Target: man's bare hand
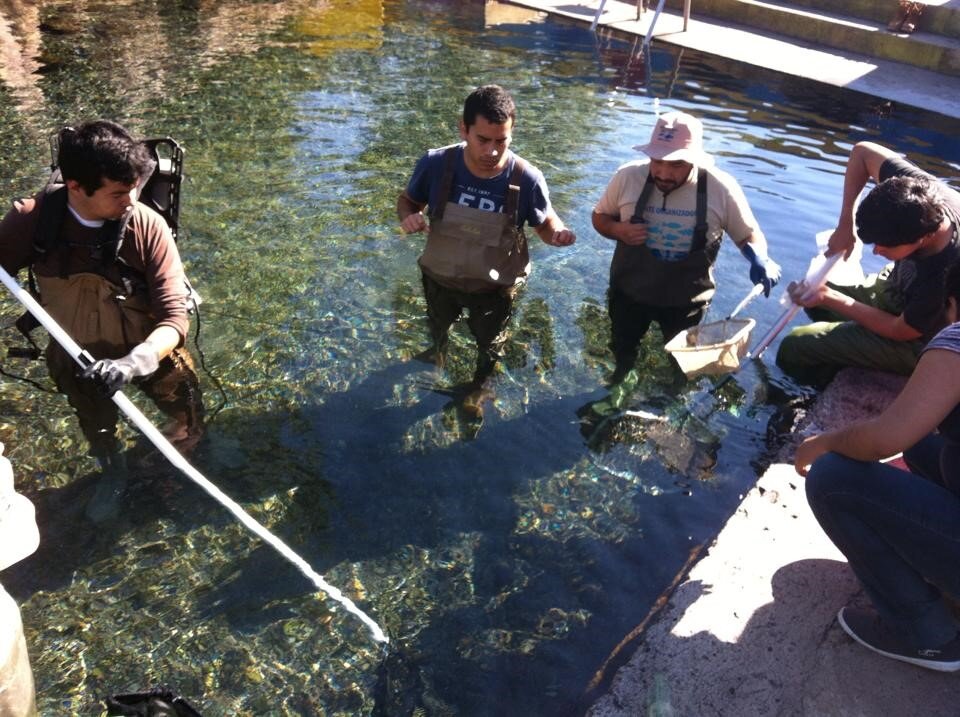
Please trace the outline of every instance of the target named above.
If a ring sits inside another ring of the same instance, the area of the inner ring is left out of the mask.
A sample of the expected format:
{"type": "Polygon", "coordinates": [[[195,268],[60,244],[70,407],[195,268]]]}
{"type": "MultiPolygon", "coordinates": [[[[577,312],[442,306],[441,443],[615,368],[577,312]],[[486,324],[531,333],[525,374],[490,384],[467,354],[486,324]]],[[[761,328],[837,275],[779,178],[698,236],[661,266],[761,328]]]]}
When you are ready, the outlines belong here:
{"type": "Polygon", "coordinates": [[[401,228],[405,234],[409,234],[423,231],[429,233],[429,226],[423,212],[415,212],[406,216],[401,222],[401,228]]]}
{"type": "Polygon", "coordinates": [[[645,243],[648,235],[646,223],[641,223],[619,222],[617,225],[617,239],[622,242],[629,245],[641,245],[645,243]]]}
{"type": "Polygon", "coordinates": [[[838,253],[842,253],[844,260],[848,259],[851,255],[855,245],[855,237],[853,233],[852,227],[845,224],[835,228],[828,241],[828,247],[825,252],[825,256],[831,256],[838,253]]]}
{"type": "Polygon", "coordinates": [[[573,245],[576,240],[575,232],[565,228],[553,233],[549,240],[544,243],[557,247],[573,245]]]}
{"type": "Polygon", "coordinates": [[[804,280],[799,282],[792,282],[788,285],[787,290],[790,297],[793,302],[798,305],[805,308],[817,306],[823,302],[829,292],[829,288],[824,284],[815,289],[810,289],[804,280]]]}

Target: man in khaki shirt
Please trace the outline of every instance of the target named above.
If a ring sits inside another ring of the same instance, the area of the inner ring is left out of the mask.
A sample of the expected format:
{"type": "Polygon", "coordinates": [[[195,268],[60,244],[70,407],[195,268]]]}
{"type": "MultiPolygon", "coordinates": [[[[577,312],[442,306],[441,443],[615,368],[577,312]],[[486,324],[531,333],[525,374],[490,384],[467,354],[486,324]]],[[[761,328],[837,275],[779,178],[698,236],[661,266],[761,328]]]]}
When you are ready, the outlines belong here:
{"type": "Polygon", "coordinates": [[[681,331],[697,325],[703,317],[716,289],[712,270],[724,231],[729,234],[750,264],[750,281],[763,286],[766,296],[779,279],[780,267],[767,257],[767,243],[735,178],[715,167],[712,158],[702,150],[702,123],[691,115],[674,111],[659,117],[649,143],[634,148],[649,157],[624,164],[617,171],[592,212],[593,226],[601,235],[616,242],[611,268],[608,309],[612,324],[611,346],[616,364],[612,382],[619,383],[634,366],[640,342],[654,320],[659,324],[665,343],[681,331]]]}

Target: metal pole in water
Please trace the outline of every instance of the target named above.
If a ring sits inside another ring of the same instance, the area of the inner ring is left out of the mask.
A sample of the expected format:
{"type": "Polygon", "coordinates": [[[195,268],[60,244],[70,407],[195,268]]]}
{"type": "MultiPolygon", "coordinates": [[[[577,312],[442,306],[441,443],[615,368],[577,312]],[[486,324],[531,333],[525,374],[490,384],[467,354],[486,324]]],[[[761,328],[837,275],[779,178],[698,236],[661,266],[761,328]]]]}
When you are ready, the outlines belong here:
{"type": "Polygon", "coordinates": [[[603,12],[606,0],[601,0],[598,9],[591,25],[590,29],[593,33],[596,30],[599,20],[603,12]]]}
{"type": "MultiPolygon", "coordinates": [[[[338,589],[325,581],[305,560],[251,516],[238,504],[192,466],[122,392],[118,391],[111,397],[115,404],[147,437],[173,465],[178,468],[239,520],[246,527],[298,568],[316,587],[338,603],[367,626],[374,640],[381,643],[389,643],[388,639],[379,625],[360,609],[338,589]]],[[[36,301],[33,297],[16,282],[1,266],[0,279],[19,302],[25,306],[59,344],[83,367],[89,366],[94,361],[90,354],[80,347],[36,301]]]]}

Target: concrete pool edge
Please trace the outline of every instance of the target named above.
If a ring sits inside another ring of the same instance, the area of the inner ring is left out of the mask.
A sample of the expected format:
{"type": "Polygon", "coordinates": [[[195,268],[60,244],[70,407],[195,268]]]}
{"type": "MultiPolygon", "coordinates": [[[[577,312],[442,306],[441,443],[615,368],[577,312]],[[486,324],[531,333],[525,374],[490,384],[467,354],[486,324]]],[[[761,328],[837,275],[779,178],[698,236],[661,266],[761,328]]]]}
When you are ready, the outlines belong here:
{"type": "MultiPolygon", "coordinates": [[[[860,715],[903,714],[956,715],[955,677],[897,663],[873,654],[851,641],[836,623],[836,611],[850,602],[868,604],[845,560],[821,530],[806,503],[803,480],[787,462],[773,464],[757,481],[714,541],[642,625],[642,631],[632,639],[633,653],[587,712],[592,717],[623,717],[640,714],[715,715],[860,715]]],[[[820,395],[796,432],[801,435],[840,425],[880,410],[898,393],[903,378],[847,369],[820,395]]],[[[786,460],[793,447],[788,446],[779,459],[786,460]]]]}

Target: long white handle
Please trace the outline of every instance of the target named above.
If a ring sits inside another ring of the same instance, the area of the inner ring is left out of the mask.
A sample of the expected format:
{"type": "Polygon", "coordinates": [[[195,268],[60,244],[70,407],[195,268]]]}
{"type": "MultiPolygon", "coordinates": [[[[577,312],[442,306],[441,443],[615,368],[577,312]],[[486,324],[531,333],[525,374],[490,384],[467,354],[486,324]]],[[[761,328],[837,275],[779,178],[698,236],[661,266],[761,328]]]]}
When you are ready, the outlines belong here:
{"type": "MultiPolygon", "coordinates": [[[[778,319],[773,326],[748,355],[749,358],[759,358],[785,326],[789,323],[799,310],[801,306],[791,300],[789,306],[778,319]]],[[[842,253],[838,253],[826,258],[822,266],[804,281],[808,288],[804,296],[809,295],[818,289],[825,283],[830,272],[842,257],[842,253]]]]}
{"type": "Polygon", "coordinates": [[[725,320],[730,320],[746,307],[752,300],[761,294],[764,290],[763,284],[755,284],[751,290],[740,302],[727,316],[725,320]]]}
{"type": "MultiPolygon", "coordinates": [[[[304,559],[252,517],[240,506],[192,466],[169,442],[162,434],[122,392],[118,391],[111,397],[115,404],[160,451],[173,464],[230,512],[246,527],[297,567],[318,588],[366,625],[375,641],[387,644],[388,639],[378,624],[362,611],[338,589],[325,581],[304,559]]],[[[62,347],[82,366],[89,366],[93,359],[57,323],[1,266],[0,279],[10,291],[30,312],[62,347]]]]}

